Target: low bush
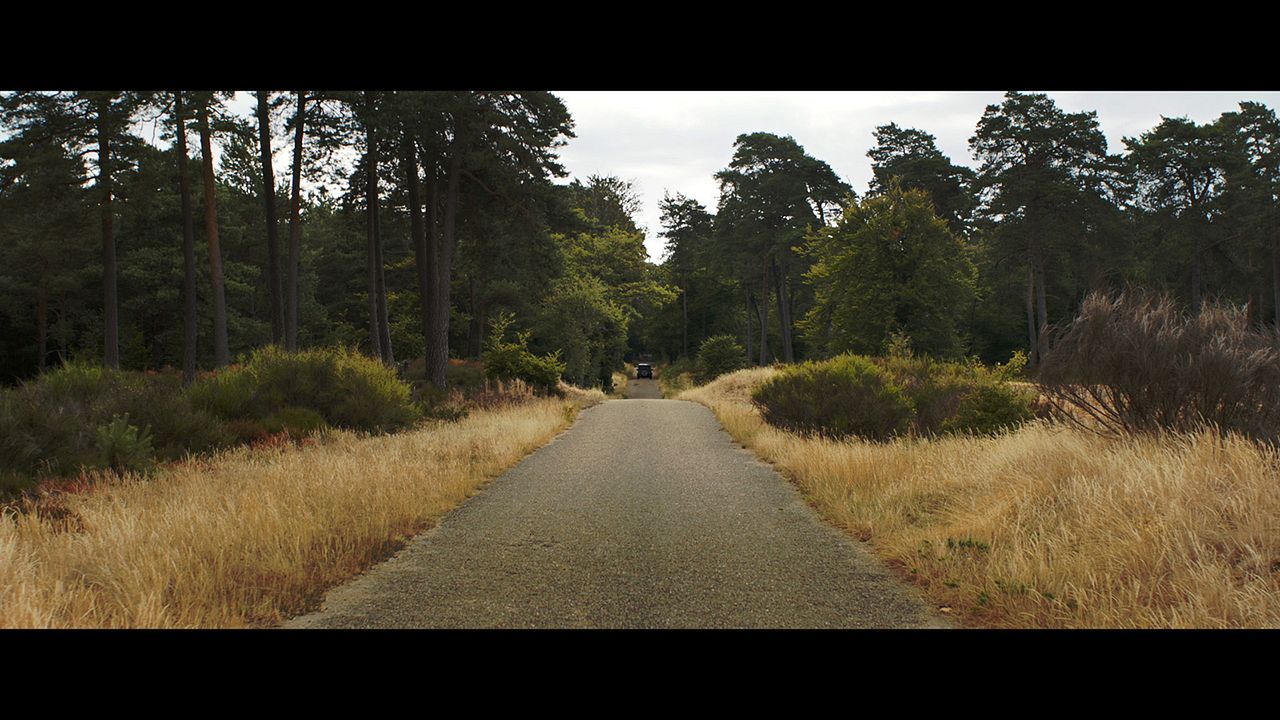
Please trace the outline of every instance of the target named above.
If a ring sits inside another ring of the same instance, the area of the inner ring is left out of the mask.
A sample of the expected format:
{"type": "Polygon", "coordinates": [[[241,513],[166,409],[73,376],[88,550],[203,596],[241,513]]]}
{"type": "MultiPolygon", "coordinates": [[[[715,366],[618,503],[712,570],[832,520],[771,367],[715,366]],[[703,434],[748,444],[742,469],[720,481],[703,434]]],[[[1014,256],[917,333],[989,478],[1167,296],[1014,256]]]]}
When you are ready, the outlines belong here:
{"type": "Polygon", "coordinates": [[[507,333],[514,316],[501,312],[492,322],[491,333],[482,357],[486,377],[491,380],[510,381],[520,380],[543,392],[555,393],[566,366],[560,361],[559,352],[538,357],[528,350],[529,332],[516,333],[514,341],[505,341],[507,333]]]}
{"type": "Polygon", "coordinates": [[[991,434],[1020,425],[1033,417],[1032,406],[1034,399],[1033,394],[1008,384],[1007,378],[1022,366],[1017,354],[1009,363],[994,370],[988,369],[976,361],[962,363],[915,356],[908,353],[895,353],[886,357],[873,359],[903,388],[915,411],[911,426],[913,434],[924,436],[964,433],[991,434]]]}
{"type": "Polygon", "coordinates": [[[347,429],[384,432],[405,427],[419,418],[419,413],[412,401],[410,388],[396,376],[395,371],[376,360],[350,350],[334,348],[313,349],[290,353],[275,347],[258,349],[243,366],[229,368],[199,379],[186,393],[192,404],[225,420],[258,420],[269,430],[268,419],[279,415],[290,407],[294,413],[303,408],[318,414],[326,424],[347,429]]]}
{"type": "Polygon", "coordinates": [[[791,367],[764,382],[754,391],[752,398],[769,424],[803,434],[821,434],[839,437],[853,435],[874,440],[887,440],[908,430],[913,414],[911,402],[887,372],[868,359],[854,355],[842,355],[827,361],[806,363],[791,367]]]}
{"type": "Polygon", "coordinates": [[[100,465],[117,473],[132,472],[146,472],[154,467],[154,455],[151,438],[148,428],[140,429],[129,422],[129,416],[115,416],[111,422],[98,427],[96,431],[96,447],[98,451],[100,465]]]}
{"type": "Polygon", "coordinates": [[[289,406],[283,408],[278,412],[265,419],[262,424],[268,433],[273,434],[287,431],[291,435],[300,437],[313,435],[327,428],[328,425],[323,415],[313,409],[289,406]]]}
{"type": "Polygon", "coordinates": [[[1271,329],[1251,326],[1244,309],[1219,302],[1206,302],[1197,315],[1189,314],[1170,298],[1133,288],[1117,294],[1093,293],[1086,298],[1075,321],[1052,332],[1050,346],[1037,378],[1042,391],[1051,401],[1061,417],[1112,433],[1190,431],[1206,426],[1275,442],[1280,434],[1280,335],[1271,329]]]}
{"type": "Polygon", "coordinates": [[[747,363],[746,352],[731,335],[720,335],[707,338],[700,346],[697,358],[697,369],[698,381],[704,384],[713,380],[720,375],[746,367],[747,363]]]}
{"type": "Polygon", "coordinates": [[[1016,359],[1003,369],[992,371],[975,362],[959,363],[900,353],[877,359],[848,354],[826,361],[812,362],[786,369],[761,385],[752,397],[768,423],[802,433],[817,433],[839,437],[853,435],[872,440],[883,440],[898,435],[932,436],[948,434],[995,434],[1018,426],[1032,418],[1033,394],[1008,383],[1004,375],[1017,369],[1016,359]]]}
{"type": "Polygon", "coordinates": [[[108,370],[83,364],[68,364],[0,394],[0,466],[15,476],[68,475],[85,468],[106,467],[99,445],[99,429],[111,426],[117,416],[130,418],[126,424],[149,429],[148,444],[155,459],[175,460],[190,452],[200,452],[232,444],[236,439],[215,416],[189,405],[181,390],[181,378],[175,373],[154,374],[108,370]]]}

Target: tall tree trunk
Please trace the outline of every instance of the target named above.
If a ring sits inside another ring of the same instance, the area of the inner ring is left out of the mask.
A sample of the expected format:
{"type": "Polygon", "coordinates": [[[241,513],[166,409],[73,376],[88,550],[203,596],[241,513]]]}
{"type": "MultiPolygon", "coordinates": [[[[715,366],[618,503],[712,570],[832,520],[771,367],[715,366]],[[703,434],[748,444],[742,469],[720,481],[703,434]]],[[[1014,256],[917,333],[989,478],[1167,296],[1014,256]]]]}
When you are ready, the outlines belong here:
{"type": "MultiPolygon", "coordinates": [[[[381,341],[381,326],[377,296],[379,292],[378,241],[378,189],[376,148],[372,116],[365,120],[366,138],[365,170],[366,176],[366,204],[368,299],[371,354],[381,360],[384,356],[381,341]]],[[[366,108],[371,114],[372,104],[369,94],[366,93],[366,108]]]]}
{"type": "Polygon", "coordinates": [[[1036,287],[1038,326],[1037,337],[1037,355],[1042,361],[1047,349],[1045,345],[1047,341],[1046,330],[1048,326],[1047,317],[1046,280],[1042,259],[1038,264],[1036,270],[1036,287]]]}
{"type": "Polygon", "coordinates": [[[42,259],[41,264],[39,282],[37,288],[37,300],[36,304],[38,371],[42,374],[46,368],[48,325],[48,261],[42,259]]]}
{"type": "Polygon", "coordinates": [[[746,359],[749,364],[754,356],[752,350],[752,329],[753,321],[751,318],[751,314],[756,312],[755,302],[749,290],[747,293],[748,309],[748,314],[745,324],[746,359]]]}
{"type": "Polygon", "coordinates": [[[473,272],[467,275],[468,297],[468,305],[470,312],[470,319],[468,329],[468,339],[467,356],[472,358],[479,357],[481,351],[483,327],[475,286],[475,280],[473,272]]]}
{"type": "Polygon", "coordinates": [[[425,356],[426,378],[439,388],[443,389],[445,380],[442,362],[447,368],[447,348],[442,361],[436,355],[436,334],[439,310],[438,303],[440,227],[440,199],[438,170],[436,164],[430,160],[423,164],[427,168],[428,188],[425,255],[426,259],[427,290],[425,311],[426,315],[427,329],[425,341],[425,356]]]}
{"type": "Polygon", "coordinates": [[[776,258],[772,258],[772,263],[776,281],[776,291],[782,336],[783,350],[783,358],[785,362],[790,363],[794,362],[793,339],[790,309],[790,298],[786,283],[786,274],[785,262],[779,263],[776,258]]]}
{"type": "Polygon", "coordinates": [[[297,351],[299,322],[298,314],[299,304],[300,238],[300,192],[302,164],[306,97],[304,91],[297,91],[297,108],[293,155],[289,243],[288,256],[287,284],[284,313],[285,317],[285,348],[290,351],[297,351]]]}
{"type": "Polygon", "coordinates": [[[681,290],[682,306],[682,351],[683,357],[688,357],[689,353],[688,348],[688,288],[687,281],[681,290]]]}
{"type": "Polygon", "coordinates": [[[186,140],[186,122],[183,92],[178,90],[174,93],[175,105],[176,146],[178,153],[178,167],[183,236],[184,272],[183,378],[188,384],[194,380],[197,366],[197,276],[195,255],[194,220],[191,198],[188,165],[188,154],[186,140]]]}
{"type": "Polygon", "coordinates": [[[432,268],[428,258],[428,249],[421,197],[416,147],[413,137],[406,132],[402,137],[402,160],[406,181],[407,200],[410,212],[410,232],[414,252],[420,302],[420,320],[424,339],[424,343],[429,342],[431,328],[428,309],[431,303],[431,284],[428,279],[432,268]]]}
{"type": "Polygon", "coordinates": [[[1191,270],[1191,296],[1193,314],[1199,314],[1202,302],[1202,291],[1201,240],[1199,232],[1195,232],[1193,239],[1191,270]]]}
{"type": "Polygon", "coordinates": [[[199,107],[198,120],[202,151],[204,191],[205,219],[213,296],[214,322],[215,366],[220,369],[229,365],[229,355],[224,280],[218,232],[216,197],[216,182],[214,174],[210,131],[208,119],[208,99],[199,107]]]}
{"type": "Polygon", "coordinates": [[[119,349],[119,330],[116,251],[113,229],[111,134],[110,119],[110,98],[104,94],[99,97],[97,105],[97,138],[98,142],[100,201],[104,272],[104,365],[114,370],[120,367],[119,349]]]}
{"type": "Polygon", "coordinates": [[[1280,233],[1276,233],[1271,235],[1271,288],[1272,298],[1275,302],[1275,315],[1276,329],[1280,329],[1280,233]]]}
{"type": "Polygon", "coordinates": [[[268,258],[268,292],[270,300],[270,307],[273,344],[282,344],[284,324],[282,288],[279,258],[275,186],[268,101],[269,92],[260,90],[258,94],[257,114],[259,129],[261,163],[263,167],[264,204],[267,232],[268,258]]]}
{"type": "Polygon", "coordinates": [[[1028,364],[1033,367],[1038,366],[1039,358],[1037,351],[1038,347],[1038,335],[1036,327],[1034,304],[1035,291],[1034,270],[1029,263],[1027,270],[1026,312],[1028,332],[1028,364]]]}
{"type": "Polygon", "coordinates": [[[448,340],[450,309],[451,271],[456,242],[456,225],[461,169],[461,144],[455,139],[449,160],[444,203],[443,221],[439,237],[439,252],[435,282],[435,307],[432,316],[432,332],[428,340],[427,363],[428,379],[440,389],[447,388],[448,340]]]}
{"type": "Polygon", "coordinates": [[[395,361],[390,334],[385,277],[385,263],[382,248],[380,228],[380,224],[375,221],[375,246],[377,277],[377,304],[380,341],[380,346],[382,353],[381,360],[388,365],[394,365],[395,361]]]}
{"type": "Polygon", "coordinates": [[[58,314],[58,354],[59,362],[64,364],[67,359],[67,320],[66,299],[67,295],[66,290],[62,290],[59,295],[58,314]]]}
{"type": "Polygon", "coordinates": [[[768,304],[770,288],[769,277],[769,262],[767,257],[762,260],[762,290],[760,300],[758,304],[758,310],[760,325],[760,340],[759,365],[764,366],[768,364],[768,344],[767,340],[768,304]]]}

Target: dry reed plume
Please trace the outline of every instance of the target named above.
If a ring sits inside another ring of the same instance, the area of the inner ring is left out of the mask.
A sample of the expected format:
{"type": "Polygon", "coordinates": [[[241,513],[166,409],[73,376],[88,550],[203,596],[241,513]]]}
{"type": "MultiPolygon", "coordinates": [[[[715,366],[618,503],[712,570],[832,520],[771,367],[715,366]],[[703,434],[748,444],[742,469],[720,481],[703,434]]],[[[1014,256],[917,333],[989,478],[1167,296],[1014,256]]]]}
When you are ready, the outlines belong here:
{"type": "Polygon", "coordinates": [[[543,398],[517,406],[477,411],[457,423],[436,423],[399,434],[368,437],[337,431],[317,446],[232,451],[214,458],[187,461],[148,481],[126,479],[94,485],[89,492],[65,495],[41,512],[8,512],[0,524],[0,627],[212,627],[267,626],[314,606],[324,591],[368,567],[475,492],[476,488],[552,438],[571,421],[575,407],[603,399],[603,394],[576,391],[575,403],[543,398]]]}
{"type": "Polygon", "coordinates": [[[1280,459],[1275,451],[1237,435],[1224,437],[1209,430],[1189,434],[1113,438],[1039,421],[1004,436],[900,440],[888,444],[804,438],[766,426],[749,400],[751,388],[775,371],[765,368],[738,372],[680,396],[710,406],[730,434],[792,479],[827,519],[865,540],[916,582],[933,600],[978,626],[1013,627],[1280,627],[1280,459]]]}

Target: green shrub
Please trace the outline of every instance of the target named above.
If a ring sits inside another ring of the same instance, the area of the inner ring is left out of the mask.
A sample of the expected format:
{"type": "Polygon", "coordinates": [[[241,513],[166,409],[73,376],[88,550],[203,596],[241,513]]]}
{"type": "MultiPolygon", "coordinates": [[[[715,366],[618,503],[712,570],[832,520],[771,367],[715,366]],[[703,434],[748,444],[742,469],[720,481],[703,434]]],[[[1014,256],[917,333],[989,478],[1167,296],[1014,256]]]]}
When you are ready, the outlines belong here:
{"type": "Polygon", "coordinates": [[[745,350],[738,344],[732,335],[719,335],[707,338],[700,346],[697,359],[698,367],[698,379],[700,383],[710,382],[720,375],[746,367],[747,363],[745,350]]]}
{"type": "MultiPolygon", "coordinates": [[[[836,436],[855,435],[876,441],[906,432],[920,437],[947,434],[992,434],[1013,428],[1033,418],[1033,396],[1005,382],[1006,368],[990,370],[975,362],[961,363],[914,356],[908,351],[900,351],[886,357],[874,358],[846,355],[826,361],[793,366],[761,386],[754,397],[768,423],[800,432],[816,432],[836,436]]],[[[1016,371],[1017,357],[1008,364],[1016,371]]]]}
{"type": "MultiPolygon", "coordinates": [[[[187,396],[194,405],[225,420],[267,420],[288,408],[314,410],[327,424],[337,427],[370,431],[388,431],[406,426],[418,419],[419,414],[412,402],[410,388],[396,376],[395,371],[376,360],[345,349],[312,349],[291,353],[272,346],[256,350],[243,366],[227,369],[199,380],[188,391],[187,396]]],[[[236,432],[242,439],[250,428],[246,425],[236,432]]]]}
{"type": "Polygon", "coordinates": [[[115,416],[111,422],[97,427],[96,432],[96,446],[99,456],[99,464],[118,473],[129,471],[136,472],[146,472],[154,467],[154,456],[150,433],[147,428],[141,429],[129,423],[129,416],[115,416]]]}
{"type": "Polygon", "coordinates": [[[273,434],[288,431],[291,435],[300,436],[312,435],[328,427],[325,418],[318,412],[309,408],[289,406],[282,409],[264,420],[262,424],[267,432],[273,434]]]}
{"type": "Polygon", "coordinates": [[[906,432],[913,416],[912,404],[886,371],[866,358],[853,355],[843,355],[823,362],[809,362],[788,368],[759,386],[753,393],[753,400],[769,424],[804,434],[817,433],[837,437],[856,436],[873,440],[886,440],[906,432]]]}
{"type": "Polygon", "coordinates": [[[544,392],[551,392],[555,390],[566,367],[560,360],[560,351],[539,357],[528,351],[529,331],[517,333],[514,342],[505,342],[505,336],[514,316],[501,312],[491,323],[491,334],[482,357],[486,377],[495,380],[521,380],[544,392]]]}
{"type": "Polygon", "coordinates": [[[82,468],[101,467],[104,461],[98,446],[98,428],[111,426],[117,416],[127,416],[135,426],[150,428],[149,440],[152,453],[159,459],[178,459],[186,454],[228,445],[236,440],[217,418],[190,405],[181,391],[181,380],[178,375],[116,371],[80,364],[68,364],[0,394],[0,465],[8,471],[27,476],[72,474],[82,468]]]}
{"type": "Polygon", "coordinates": [[[1026,392],[1004,384],[983,382],[970,388],[963,396],[954,414],[943,422],[940,429],[944,433],[964,433],[993,435],[1018,426],[1032,419],[1032,398],[1026,392]]]}
{"type": "Polygon", "coordinates": [[[446,379],[449,387],[460,389],[465,393],[483,389],[486,378],[484,364],[479,362],[450,359],[446,371],[446,379]]]}
{"type": "Polygon", "coordinates": [[[251,406],[256,388],[256,383],[253,375],[239,367],[231,367],[202,376],[187,389],[186,394],[189,401],[192,405],[219,418],[226,419],[250,416],[253,411],[251,406]]]}

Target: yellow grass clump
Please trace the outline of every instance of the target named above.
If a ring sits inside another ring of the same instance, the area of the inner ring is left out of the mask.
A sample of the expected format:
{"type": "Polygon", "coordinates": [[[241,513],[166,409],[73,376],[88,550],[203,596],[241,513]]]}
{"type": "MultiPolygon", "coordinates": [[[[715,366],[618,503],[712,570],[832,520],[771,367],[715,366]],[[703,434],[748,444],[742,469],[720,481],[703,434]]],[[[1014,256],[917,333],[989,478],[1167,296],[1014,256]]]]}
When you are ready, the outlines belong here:
{"type": "Polygon", "coordinates": [[[134,478],[98,483],[88,492],[62,495],[58,504],[28,512],[6,511],[0,522],[0,627],[214,627],[267,626],[314,607],[324,592],[385,557],[407,538],[422,531],[492,478],[553,437],[571,421],[576,408],[604,398],[597,389],[566,401],[542,398],[518,405],[477,411],[455,423],[434,423],[398,434],[369,437],[335,431],[316,446],[232,451],[211,459],[192,459],[146,481],[134,478]]]}
{"type": "Polygon", "coordinates": [[[1111,438],[1039,421],[1003,436],[905,439],[883,444],[802,437],[767,426],[749,401],[750,389],[775,371],[765,368],[740,371],[680,396],[710,406],[730,434],[791,478],[827,519],[866,541],[925,590],[938,604],[956,609],[969,624],[1001,627],[1280,627],[1280,458],[1274,450],[1240,437],[1206,432],[1176,436],[1111,438]]]}

